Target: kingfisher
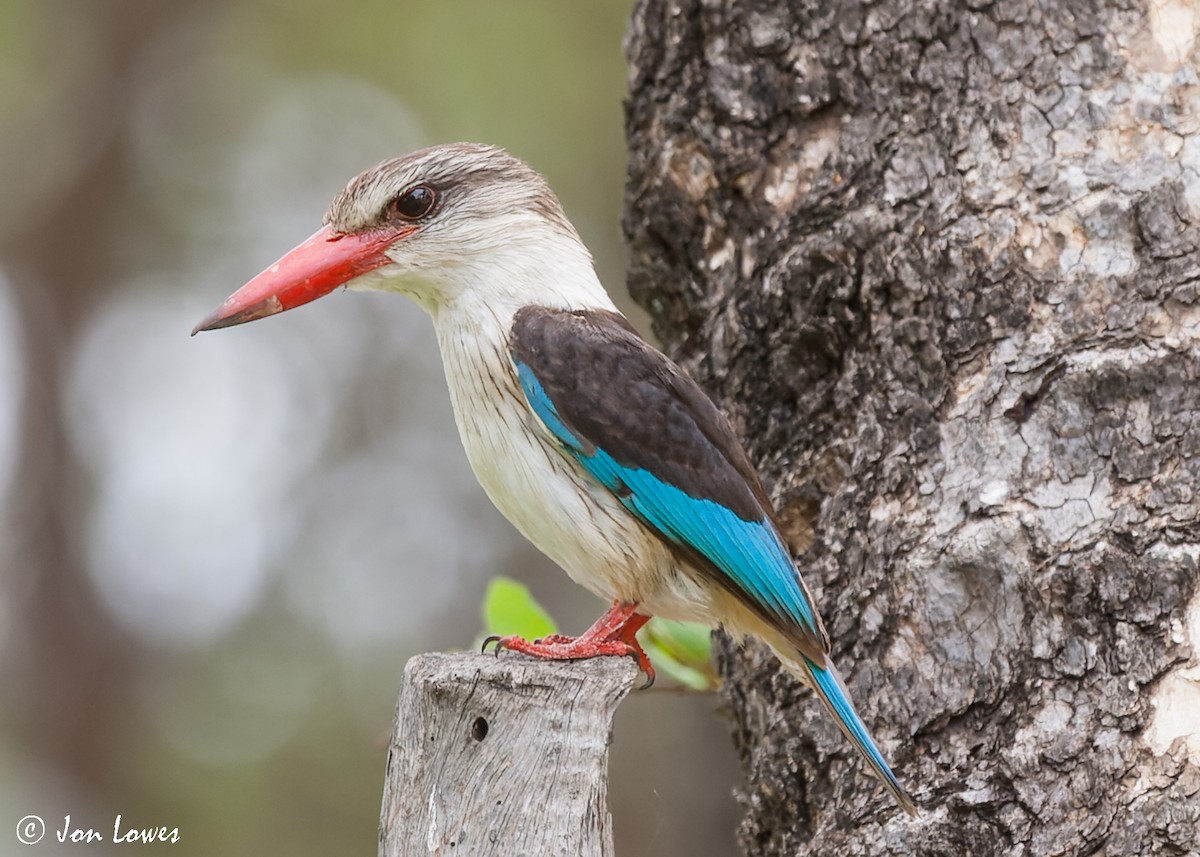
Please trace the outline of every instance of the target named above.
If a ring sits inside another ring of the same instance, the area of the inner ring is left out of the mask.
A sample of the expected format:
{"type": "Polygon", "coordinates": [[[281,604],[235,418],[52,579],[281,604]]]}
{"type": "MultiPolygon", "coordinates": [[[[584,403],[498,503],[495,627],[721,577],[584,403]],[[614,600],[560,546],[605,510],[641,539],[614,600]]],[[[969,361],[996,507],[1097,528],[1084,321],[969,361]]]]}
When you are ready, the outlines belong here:
{"type": "Polygon", "coordinates": [[[653,616],[720,626],[739,639],[757,638],[770,647],[786,669],[813,690],[853,746],[903,809],[915,815],[915,807],[874,742],[831,660],[830,638],[783,537],[772,502],[728,421],[701,388],[681,368],[642,338],[615,306],[595,274],[593,260],[545,179],[527,164],[497,147],[462,142],[423,149],[364,170],[333,200],[320,229],[229,297],[192,331],[214,330],[270,316],[325,296],[339,287],[406,294],[433,319],[461,442],[477,479],[495,506],[523,535],[581,585],[613,605],[584,634],[529,640],[513,636],[495,639],[497,647],[551,660],[632,655],[651,681],[654,671],[635,634],[653,616]]]}

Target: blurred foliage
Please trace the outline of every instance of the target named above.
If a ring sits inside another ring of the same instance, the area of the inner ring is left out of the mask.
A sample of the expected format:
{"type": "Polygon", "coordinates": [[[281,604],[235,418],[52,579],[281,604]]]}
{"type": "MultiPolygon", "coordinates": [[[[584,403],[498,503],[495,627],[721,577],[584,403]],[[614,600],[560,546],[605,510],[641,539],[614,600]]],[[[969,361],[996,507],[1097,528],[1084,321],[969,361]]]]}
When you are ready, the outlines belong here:
{"type": "Polygon", "coordinates": [[[720,679],[715,669],[712,653],[711,629],[699,623],[680,622],[653,618],[640,632],[642,645],[658,671],[684,686],[697,691],[713,691],[719,687],[720,679]]]}
{"type": "MultiPolygon", "coordinates": [[[[356,852],[374,848],[387,729],[404,660],[416,652],[461,646],[473,631],[485,581],[498,572],[529,580],[554,614],[574,626],[596,603],[536,552],[490,506],[462,460],[428,319],[394,296],[355,295],[218,337],[187,338],[196,320],[239,285],[315,228],[330,197],[356,170],[420,145],[465,139],[502,145],[546,174],[595,257],[601,278],[627,312],[619,222],[624,180],[622,36],[633,0],[563,3],[558,0],[367,0],[353,4],[293,0],[0,0],[0,310],[0,684],[0,821],[9,825],[0,854],[11,853],[13,824],[27,813],[105,829],[119,812],[129,825],[180,827],[173,855],[356,852]]],[[[634,697],[619,714],[611,796],[618,852],[703,855],[733,852],[735,758],[704,697],[634,697]]],[[[652,656],[702,673],[691,646],[675,638],[652,656]]],[[[551,620],[519,605],[512,617],[540,633],[551,620]]],[[[656,622],[643,637],[658,646],[656,622]]]]}
{"type": "Polygon", "coordinates": [[[557,632],[557,626],[543,607],[535,600],[526,586],[501,575],[490,582],[485,593],[483,605],[484,635],[501,637],[515,635],[531,640],[538,639],[557,632]]]}

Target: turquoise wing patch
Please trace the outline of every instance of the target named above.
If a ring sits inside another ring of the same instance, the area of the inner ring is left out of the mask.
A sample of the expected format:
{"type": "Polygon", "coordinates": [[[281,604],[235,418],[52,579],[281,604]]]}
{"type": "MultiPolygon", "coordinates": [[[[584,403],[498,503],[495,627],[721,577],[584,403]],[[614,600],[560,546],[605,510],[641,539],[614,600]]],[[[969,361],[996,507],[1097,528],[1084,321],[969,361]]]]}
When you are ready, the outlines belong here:
{"type": "Polygon", "coordinates": [[[748,597],[774,614],[791,621],[819,640],[822,636],[814,608],[801,585],[789,552],[769,520],[745,520],[713,499],[693,497],[646,470],[619,463],[604,449],[601,439],[581,437],[562,417],[529,366],[517,361],[518,378],[531,409],[571,456],[594,478],[612,492],[631,513],[667,540],[699,553],[748,597]]]}

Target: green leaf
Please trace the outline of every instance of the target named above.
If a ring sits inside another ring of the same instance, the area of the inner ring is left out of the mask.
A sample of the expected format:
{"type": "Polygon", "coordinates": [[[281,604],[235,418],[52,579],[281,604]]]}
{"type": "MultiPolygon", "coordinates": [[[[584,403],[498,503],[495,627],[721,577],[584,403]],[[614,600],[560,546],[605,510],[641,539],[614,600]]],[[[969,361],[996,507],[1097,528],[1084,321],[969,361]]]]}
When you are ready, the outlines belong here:
{"type": "Polygon", "coordinates": [[[698,691],[710,691],[719,687],[720,681],[712,662],[711,629],[701,624],[671,621],[654,618],[642,630],[641,642],[651,661],[658,671],[685,686],[698,691]]]}
{"type": "Polygon", "coordinates": [[[485,594],[482,610],[485,634],[502,636],[515,635],[531,640],[543,637],[556,632],[557,626],[545,610],[532,596],[527,587],[507,577],[497,576],[489,584],[485,594]]]}

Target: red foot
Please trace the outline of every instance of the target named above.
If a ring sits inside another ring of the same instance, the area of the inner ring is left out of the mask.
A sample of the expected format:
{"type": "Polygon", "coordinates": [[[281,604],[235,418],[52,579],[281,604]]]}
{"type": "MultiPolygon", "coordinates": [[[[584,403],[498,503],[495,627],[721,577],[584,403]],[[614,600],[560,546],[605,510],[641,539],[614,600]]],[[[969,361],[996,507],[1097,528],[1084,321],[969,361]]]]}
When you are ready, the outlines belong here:
{"type": "MultiPolygon", "coordinates": [[[[533,641],[536,644],[541,644],[548,645],[569,643],[577,639],[566,635],[555,633],[533,641]]],[[[522,639],[516,636],[505,638],[512,640],[522,639]]]]}
{"type": "Polygon", "coordinates": [[[517,636],[500,637],[491,635],[484,642],[484,648],[495,642],[497,651],[507,649],[540,658],[556,660],[573,660],[604,656],[629,656],[634,658],[647,678],[644,689],[653,684],[655,673],[646,654],[636,639],[636,633],[651,617],[636,612],[638,603],[614,602],[613,606],[584,633],[574,638],[558,633],[532,642],[517,636]]]}

